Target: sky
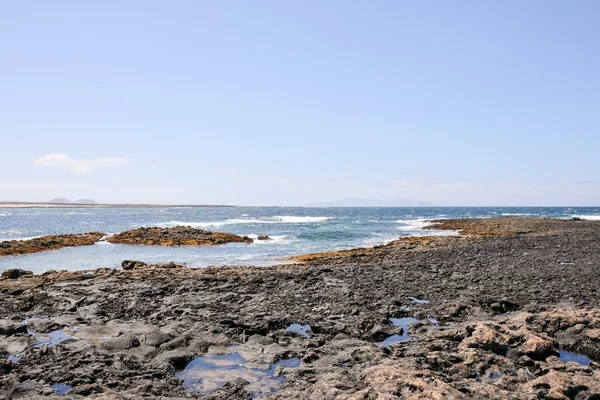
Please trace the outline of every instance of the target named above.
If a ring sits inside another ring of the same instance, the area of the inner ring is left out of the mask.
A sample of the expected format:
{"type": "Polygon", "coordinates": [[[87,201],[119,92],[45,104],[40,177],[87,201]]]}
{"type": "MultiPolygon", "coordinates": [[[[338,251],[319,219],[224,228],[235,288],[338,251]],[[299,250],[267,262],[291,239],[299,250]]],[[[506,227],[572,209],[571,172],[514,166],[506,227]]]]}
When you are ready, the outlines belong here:
{"type": "Polygon", "coordinates": [[[0,21],[0,200],[47,201],[54,197],[89,198],[108,203],[292,205],[339,200],[348,197],[387,199],[400,197],[442,205],[600,205],[600,23],[600,3],[596,1],[345,1],[114,1],[90,2],[57,0],[50,2],[4,2],[0,21]]]}

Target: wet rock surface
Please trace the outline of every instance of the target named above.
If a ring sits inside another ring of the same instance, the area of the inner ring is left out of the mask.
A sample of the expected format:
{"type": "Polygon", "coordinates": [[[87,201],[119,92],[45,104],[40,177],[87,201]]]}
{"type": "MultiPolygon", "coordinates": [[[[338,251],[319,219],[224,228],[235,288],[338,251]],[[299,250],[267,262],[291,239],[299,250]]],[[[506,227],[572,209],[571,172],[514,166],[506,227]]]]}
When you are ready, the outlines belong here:
{"type": "Polygon", "coordinates": [[[131,260],[126,260],[122,261],[121,265],[124,270],[129,270],[143,268],[147,266],[147,264],[141,261],[131,260]]]}
{"type": "Polygon", "coordinates": [[[70,234],[46,236],[27,240],[13,240],[0,242],[0,257],[4,256],[19,255],[60,249],[66,247],[89,245],[93,244],[100,240],[106,234],[98,232],[92,232],[81,234],[70,234]]]}
{"type": "Polygon", "coordinates": [[[17,279],[22,276],[28,275],[32,275],[33,274],[31,271],[19,269],[9,269],[4,271],[1,275],[2,278],[11,279],[17,279]]]}
{"type": "Polygon", "coordinates": [[[176,398],[245,399],[257,396],[256,382],[242,374],[199,389],[197,384],[178,375],[195,359],[212,360],[234,353],[242,357],[249,371],[267,371],[278,380],[272,399],[596,399],[600,397],[600,312],[598,305],[600,298],[600,224],[594,222],[543,220],[544,227],[529,219],[500,219],[479,223],[495,225],[499,231],[532,230],[522,234],[495,234],[403,240],[381,247],[316,258],[304,264],[269,267],[231,267],[191,269],[172,264],[138,266],[129,270],[100,269],[92,272],[61,272],[0,280],[0,398],[58,398],[55,384],[70,398],[88,397],[97,399],[176,398]],[[72,338],[50,347],[40,342],[22,326],[43,330],[64,329],[72,338]],[[561,360],[561,350],[584,355],[592,361],[588,365],[561,360]],[[407,340],[384,346],[377,345],[389,335],[406,335],[407,340]],[[279,361],[299,359],[294,368],[274,367],[279,361]],[[391,321],[411,316],[416,321],[401,327],[391,321]],[[5,359],[19,353],[16,363],[5,359]]]}
{"type": "Polygon", "coordinates": [[[174,246],[207,246],[231,243],[253,243],[252,239],[246,236],[241,236],[229,233],[213,232],[203,230],[190,227],[179,226],[171,228],[141,228],[124,232],[111,236],[106,240],[112,243],[128,244],[133,245],[151,245],[174,246]]]}

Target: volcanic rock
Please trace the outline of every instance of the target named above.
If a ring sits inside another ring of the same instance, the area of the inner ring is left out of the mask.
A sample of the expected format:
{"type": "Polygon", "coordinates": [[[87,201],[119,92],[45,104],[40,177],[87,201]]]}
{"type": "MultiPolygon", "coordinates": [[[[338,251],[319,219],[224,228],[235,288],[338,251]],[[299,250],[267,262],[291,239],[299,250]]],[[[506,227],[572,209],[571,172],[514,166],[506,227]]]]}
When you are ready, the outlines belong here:
{"type": "Polygon", "coordinates": [[[147,264],[141,261],[129,260],[125,260],[123,261],[122,261],[121,265],[124,270],[130,270],[147,266],[147,264]]]}
{"type": "Polygon", "coordinates": [[[92,245],[101,239],[106,234],[98,232],[92,232],[81,234],[70,234],[46,236],[27,240],[13,240],[3,242],[0,248],[0,257],[4,256],[26,254],[58,249],[66,247],[70,247],[88,245],[92,245]]]}
{"type": "Polygon", "coordinates": [[[9,279],[17,279],[21,277],[22,276],[28,275],[32,275],[33,273],[32,271],[19,269],[8,269],[3,272],[1,276],[4,278],[9,279]]]}
{"type": "Polygon", "coordinates": [[[107,240],[112,243],[128,244],[133,245],[152,245],[175,246],[208,246],[229,243],[253,243],[252,239],[246,236],[241,236],[229,233],[213,232],[203,230],[190,227],[179,226],[171,228],[141,228],[123,232],[112,236],[107,240]]]}

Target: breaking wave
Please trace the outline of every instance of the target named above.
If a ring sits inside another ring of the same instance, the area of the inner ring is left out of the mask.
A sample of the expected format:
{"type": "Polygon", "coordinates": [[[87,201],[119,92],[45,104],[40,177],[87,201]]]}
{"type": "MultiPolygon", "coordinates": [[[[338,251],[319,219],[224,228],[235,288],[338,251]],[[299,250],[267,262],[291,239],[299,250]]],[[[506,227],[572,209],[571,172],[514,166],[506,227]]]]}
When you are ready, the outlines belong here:
{"type": "Polygon", "coordinates": [[[600,220],[600,215],[572,215],[571,217],[584,219],[585,220],[600,220]]]}
{"type": "Polygon", "coordinates": [[[229,225],[256,224],[296,223],[313,223],[322,222],[331,219],[331,217],[316,217],[278,216],[262,218],[233,218],[222,221],[200,222],[195,222],[173,221],[156,224],[158,227],[190,226],[201,229],[219,227],[229,225]]]}

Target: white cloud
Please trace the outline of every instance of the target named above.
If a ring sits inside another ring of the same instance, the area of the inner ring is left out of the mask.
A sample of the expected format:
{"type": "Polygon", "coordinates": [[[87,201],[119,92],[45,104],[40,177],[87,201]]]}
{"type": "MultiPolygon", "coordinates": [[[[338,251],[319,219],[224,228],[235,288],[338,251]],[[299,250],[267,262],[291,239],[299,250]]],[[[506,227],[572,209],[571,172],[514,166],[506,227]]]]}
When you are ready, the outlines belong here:
{"type": "Polygon", "coordinates": [[[65,167],[70,169],[75,172],[82,173],[92,171],[97,168],[112,167],[117,167],[122,166],[130,162],[130,160],[126,158],[102,157],[103,158],[75,160],[65,154],[49,154],[34,160],[34,163],[46,167],[65,167]]]}

